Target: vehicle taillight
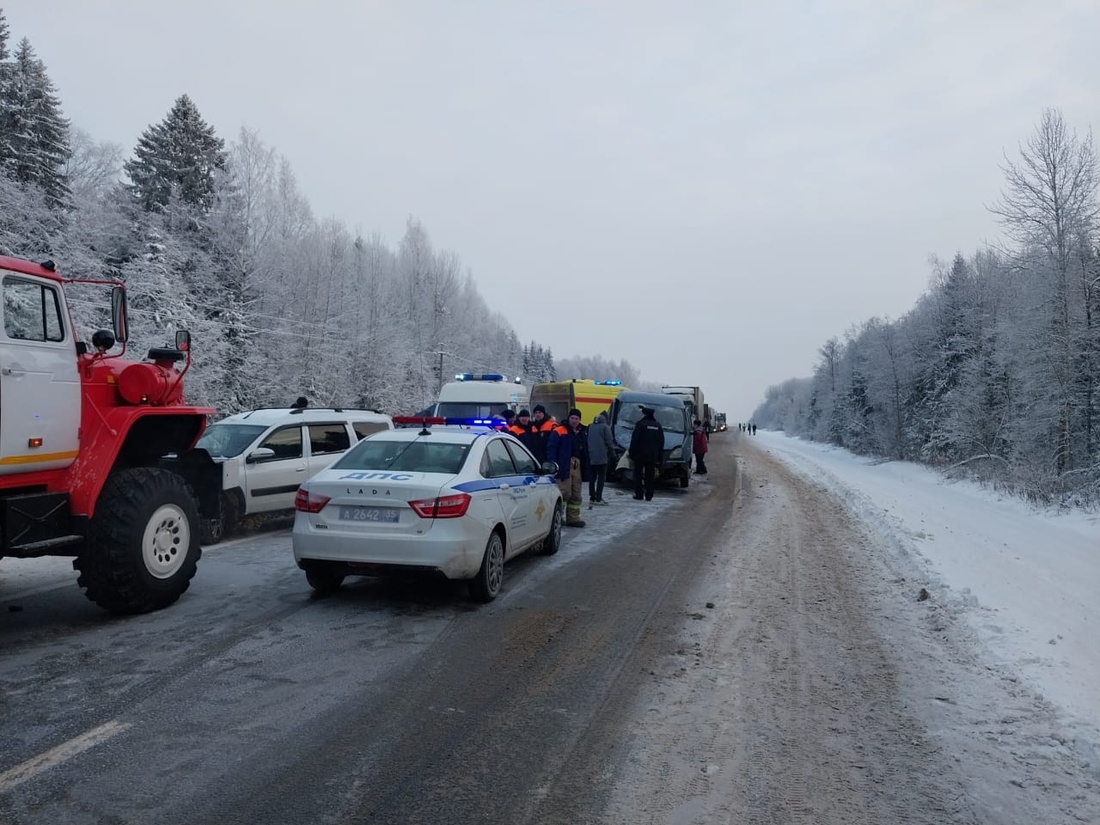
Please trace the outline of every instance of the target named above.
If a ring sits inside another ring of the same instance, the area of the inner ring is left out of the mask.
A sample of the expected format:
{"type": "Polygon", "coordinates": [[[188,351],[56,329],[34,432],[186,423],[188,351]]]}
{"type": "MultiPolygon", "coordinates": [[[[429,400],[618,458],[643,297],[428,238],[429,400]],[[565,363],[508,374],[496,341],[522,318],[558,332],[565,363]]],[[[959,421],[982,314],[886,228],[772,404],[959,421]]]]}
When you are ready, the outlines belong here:
{"type": "Polygon", "coordinates": [[[465,515],[472,499],[470,495],[463,493],[442,497],[412,501],[408,502],[420,518],[457,518],[465,515]]]}
{"type": "Polygon", "coordinates": [[[294,506],[295,510],[308,513],[319,513],[329,501],[330,497],[324,496],[316,493],[312,493],[300,487],[296,494],[294,506]]]}

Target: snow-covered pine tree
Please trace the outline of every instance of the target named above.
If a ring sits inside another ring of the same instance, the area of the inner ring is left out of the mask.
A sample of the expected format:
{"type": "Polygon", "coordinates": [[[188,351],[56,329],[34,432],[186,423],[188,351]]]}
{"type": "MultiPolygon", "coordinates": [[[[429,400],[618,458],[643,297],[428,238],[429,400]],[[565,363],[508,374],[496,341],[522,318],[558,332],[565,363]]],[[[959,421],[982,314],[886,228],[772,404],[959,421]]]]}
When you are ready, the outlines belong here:
{"type": "Polygon", "coordinates": [[[11,73],[10,52],[8,45],[10,30],[2,9],[0,9],[0,169],[5,168],[8,160],[12,153],[11,138],[11,133],[8,127],[9,119],[11,73]]]}
{"type": "Polygon", "coordinates": [[[151,125],[141,136],[133,159],[125,162],[124,168],[131,181],[131,190],[146,211],[161,211],[169,202],[173,188],[177,190],[183,203],[201,213],[207,213],[215,201],[215,173],[225,166],[227,158],[223,141],[203,119],[194,103],[185,93],[177,99],[163,122],[151,125]]]}
{"type": "Polygon", "coordinates": [[[10,63],[4,62],[3,81],[0,85],[0,141],[4,174],[24,185],[35,185],[41,189],[51,207],[66,206],[69,200],[70,192],[64,169],[71,152],[69,144],[69,122],[62,114],[59,98],[42,61],[38,59],[29,41],[25,37],[20,43],[10,63]]]}

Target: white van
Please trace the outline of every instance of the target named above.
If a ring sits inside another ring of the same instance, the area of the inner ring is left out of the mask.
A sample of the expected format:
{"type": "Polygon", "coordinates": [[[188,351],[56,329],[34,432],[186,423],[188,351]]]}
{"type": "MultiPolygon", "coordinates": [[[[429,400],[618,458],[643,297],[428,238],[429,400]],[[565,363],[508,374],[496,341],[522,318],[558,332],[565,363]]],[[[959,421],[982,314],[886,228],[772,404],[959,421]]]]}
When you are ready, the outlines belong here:
{"type": "Polygon", "coordinates": [[[458,374],[455,381],[445,384],[442,388],[437,402],[432,411],[432,415],[442,417],[484,420],[507,409],[517,411],[529,403],[530,391],[523,383],[509,383],[503,375],[494,373],[480,374],[458,374]]]}
{"type": "Polygon", "coordinates": [[[371,411],[330,408],[279,408],[254,410],[230,416],[207,427],[195,447],[206,450],[221,469],[223,491],[219,508],[220,517],[205,522],[202,539],[205,544],[215,543],[233,534],[242,517],[254,514],[293,510],[296,492],[301,483],[332,463],[362,438],[383,429],[394,429],[390,416],[371,411]]]}

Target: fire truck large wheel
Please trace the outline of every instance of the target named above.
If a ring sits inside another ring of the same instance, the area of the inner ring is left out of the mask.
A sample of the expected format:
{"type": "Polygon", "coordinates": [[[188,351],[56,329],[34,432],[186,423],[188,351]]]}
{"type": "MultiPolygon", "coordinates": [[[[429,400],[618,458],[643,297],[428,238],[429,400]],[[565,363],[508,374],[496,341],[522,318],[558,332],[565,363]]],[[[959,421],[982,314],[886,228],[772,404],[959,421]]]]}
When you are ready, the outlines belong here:
{"type": "Polygon", "coordinates": [[[86,589],[87,597],[110,612],[118,614],[139,614],[163,608],[175,602],[187,589],[196,570],[201,551],[199,540],[199,517],[196,503],[184,479],[168,470],[152,468],[136,468],[114,473],[106,482],[91,522],[85,550],[73,563],[80,573],[78,584],[86,589]]]}

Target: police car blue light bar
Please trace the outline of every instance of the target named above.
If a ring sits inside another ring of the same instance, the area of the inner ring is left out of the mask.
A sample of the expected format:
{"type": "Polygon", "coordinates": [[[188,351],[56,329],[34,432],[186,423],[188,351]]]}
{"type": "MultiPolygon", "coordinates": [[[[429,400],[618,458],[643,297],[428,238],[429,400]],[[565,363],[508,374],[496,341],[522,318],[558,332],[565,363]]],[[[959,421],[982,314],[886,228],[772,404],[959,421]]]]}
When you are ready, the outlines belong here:
{"type": "Polygon", "coordinates": [[[623,381],[619,380],[610,380],[600,381],[598,380],[594,382],[596,385],[615,386],[621,386],[623,381]]]}
{"type": "Polygon", "coordinates": [[[455,379],[459,381],[472,381],[476,380],[485,381],[501,381],[505,380],[504,374],[490,373],[480,374],[464,373],[455,375],[455,379]]]}
{"type": "Polygon", "coordinates": [[[434,425],[497,428],[503,429],[507,423],[503,418],[497,419],[427,416],[395,416],[391,419],[396,427],[415,426],[430,426],[434,425]]]}

